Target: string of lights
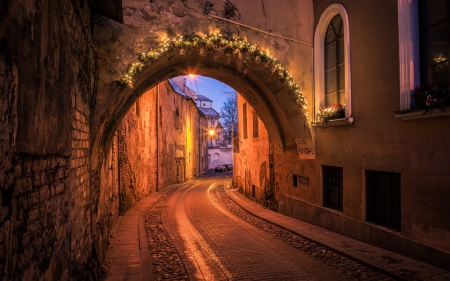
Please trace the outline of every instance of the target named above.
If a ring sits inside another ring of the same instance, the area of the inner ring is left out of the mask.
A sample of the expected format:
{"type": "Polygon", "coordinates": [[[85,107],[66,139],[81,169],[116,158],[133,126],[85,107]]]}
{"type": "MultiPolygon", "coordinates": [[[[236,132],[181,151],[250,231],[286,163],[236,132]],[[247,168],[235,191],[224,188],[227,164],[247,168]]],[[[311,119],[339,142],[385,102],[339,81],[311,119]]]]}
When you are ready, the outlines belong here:
{"type": "Polygon", "coordinates": [[[296,96],[296,102],[303,110],[306,115],[307,103],[298,84],[294,80],[288,71],[278,60],[274,58],[266,51],[261,50],[257,45],[247,42],[247,40],[241,37],[229,39],[220,34],[214,34],[206,36],[188,36],[184,37],[180,36],[175,38],[169,39],[157,48],[153,48],[146,52],[139,53],[136,61],[132,62],[126,71],[118,82],[120,85],[129,86],[133,86],[133,78],[142,70],[145,65],[149,65],[169,52],[179,49],[180,55],[185,55],[186,48],[199,48],[201,54],[208,50],[216,50],[221,49],[226,54],[234,54],[241,58],[244,52],[254,56],[255,62],[263,62],[270,68],[272,72],[278,74],[280,81],[286,84],[289,88],[296,96]]]}

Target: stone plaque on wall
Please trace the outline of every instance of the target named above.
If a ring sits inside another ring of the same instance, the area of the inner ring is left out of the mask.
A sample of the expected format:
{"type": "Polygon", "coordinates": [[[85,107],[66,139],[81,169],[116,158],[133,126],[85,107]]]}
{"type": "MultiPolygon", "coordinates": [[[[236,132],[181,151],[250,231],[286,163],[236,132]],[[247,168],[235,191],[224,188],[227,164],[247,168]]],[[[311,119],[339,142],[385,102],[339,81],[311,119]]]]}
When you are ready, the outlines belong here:
{"type": "Polygon", "coordinates": [[[314,149],[313,140],[311,139],[296,139],[297,148],[298,154],[300,159],[315,159],[315,153],[314,149]]]}

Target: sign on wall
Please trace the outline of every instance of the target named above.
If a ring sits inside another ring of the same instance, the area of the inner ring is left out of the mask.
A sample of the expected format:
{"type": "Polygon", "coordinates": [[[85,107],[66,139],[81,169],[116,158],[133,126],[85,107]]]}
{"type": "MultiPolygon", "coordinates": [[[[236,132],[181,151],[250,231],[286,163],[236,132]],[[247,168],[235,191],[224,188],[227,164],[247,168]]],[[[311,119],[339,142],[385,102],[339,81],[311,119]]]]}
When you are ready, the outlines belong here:
{"type": "Polygon", "coordinates": [[[315,159],[315,153],[314,149],[313,140],[311,139],[296,139],[297,149],[299,157],[299,159],[315,159]]]}

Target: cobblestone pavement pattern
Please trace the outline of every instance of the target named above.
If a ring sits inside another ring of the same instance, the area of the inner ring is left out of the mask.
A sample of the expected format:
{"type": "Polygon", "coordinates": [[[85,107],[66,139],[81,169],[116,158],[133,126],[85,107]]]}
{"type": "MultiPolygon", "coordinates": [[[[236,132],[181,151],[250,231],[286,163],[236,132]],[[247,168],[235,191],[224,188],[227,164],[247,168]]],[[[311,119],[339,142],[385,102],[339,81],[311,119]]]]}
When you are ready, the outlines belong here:
{"type": "Polygon", "coordinates": [[[230,177],[225,178],[211,175],[197,179],[190,185],[174,189],[164,195],[150,210],[146,215],[146,228],[149,239],[149,249],[155,280],[162,280],[391,280],[390,278],[325,248],[264,220],[257,218],[244,210],[230,199],[224,190],[224,186],[230,182],[230,177]]]}

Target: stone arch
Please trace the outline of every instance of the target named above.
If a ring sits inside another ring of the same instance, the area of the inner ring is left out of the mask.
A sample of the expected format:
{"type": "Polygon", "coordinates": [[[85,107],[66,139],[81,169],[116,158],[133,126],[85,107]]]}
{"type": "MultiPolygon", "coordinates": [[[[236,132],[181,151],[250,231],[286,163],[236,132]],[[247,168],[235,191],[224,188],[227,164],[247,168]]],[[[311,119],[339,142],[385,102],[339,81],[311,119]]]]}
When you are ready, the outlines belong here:
{"type": "Polygon", "coordinates": [[[209,36],[203,36],[179,37],[169,40],[158,48],[139,54],[139,59],[131,63],[128,69],[118,82],[123,87],[118,100],[111,109],[97,136],[98,143],[104,152],[109,148],[112,137],[118,125],[130,107],[140,95],[157,84],[171,77],[193,73],[217,79],[229,85],[238,91],[256,111],[258,115],[267,128],[271,142],[285,149],[295,148],[295,139],[311,139],[311,132],[308,119],[307,104],[300,89],[284,66],[267,52],[241,38],[228,39],[220,35],[213,34],[209,36]]]}

